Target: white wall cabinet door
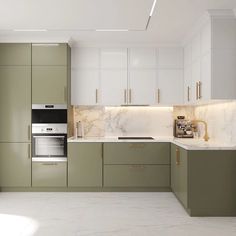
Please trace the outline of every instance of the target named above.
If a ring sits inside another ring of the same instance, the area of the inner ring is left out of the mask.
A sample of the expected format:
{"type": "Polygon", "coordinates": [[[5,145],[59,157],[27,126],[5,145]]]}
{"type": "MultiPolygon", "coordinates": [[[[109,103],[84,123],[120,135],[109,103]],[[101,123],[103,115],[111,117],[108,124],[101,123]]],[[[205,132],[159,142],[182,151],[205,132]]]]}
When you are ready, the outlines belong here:
{"type": "Polygon", "coordinates": [[[131,70],[129,73],[129,79],[128,83],[129,85],[128,98],[128,102],[129,104],[138,105],[151,105],[155,104],[155,97],[156,77],[156,70],[144,70],[138,69],[140,70],[131,70]]]}
{"type": "Polygon", "coordinates": [[[127,71],[125,70],[101,70],[101,104],[106,106],[107,105],[112,105],[117,106],[128,103],[127,102],[127,71]]]}
{"type": "Polygon", "coordinates": [[[190,66],[186,68],[185,67],[184,74],[184,102],[185,104],[189,104],[193,101],[192,96],[193,96],[192,83],[192,67],[190,66]]]}
{"type": "Polygon", "coordinates": [[[156,95],[158,96],[157,100],[159,104],[168,105],[183,104],[183,72],[182,70],[174,69],[168,69],[164,70],[164,69],[158,71],[157,84],[158,93],[160,93],[156,95]]]}
{"type": "Polygon", "coordinates": [[[127,69],[127,49],[121,49],[117,48],[119,49],[101,49],[101,69],[127,69]]]}
{"type": "Polygon", "coordinates": [[[131,69],[135,69],[139,68],[144,69],[152,69],[156,68],[157,64],[157,53],[155,48],[133,48],[129,49],[129,66],[131,69]]]}
{"type": "Polygon", "coordinates": [[[72,82],[71,91],[71,101],[72,105],[98,105],[99,103],[99,70],[86,70],[82,69],[78,70],[76,69],[72,69],[72,79],[71,84],[72,82]]]}

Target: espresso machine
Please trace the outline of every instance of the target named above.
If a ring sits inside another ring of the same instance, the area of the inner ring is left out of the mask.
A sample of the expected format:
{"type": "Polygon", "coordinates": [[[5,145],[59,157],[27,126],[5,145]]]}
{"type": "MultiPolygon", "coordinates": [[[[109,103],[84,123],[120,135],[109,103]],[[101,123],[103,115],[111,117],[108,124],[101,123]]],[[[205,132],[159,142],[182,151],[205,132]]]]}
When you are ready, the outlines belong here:
{"type": "Polygon", "coordinates": [[[193,123],[189,120],[185,119],[185,117],[183,116],[177,116],[177,119],[174,120],[174,137],[181,138],[192,138],[194,137],[193,133],[194,127],[193,123]]]}

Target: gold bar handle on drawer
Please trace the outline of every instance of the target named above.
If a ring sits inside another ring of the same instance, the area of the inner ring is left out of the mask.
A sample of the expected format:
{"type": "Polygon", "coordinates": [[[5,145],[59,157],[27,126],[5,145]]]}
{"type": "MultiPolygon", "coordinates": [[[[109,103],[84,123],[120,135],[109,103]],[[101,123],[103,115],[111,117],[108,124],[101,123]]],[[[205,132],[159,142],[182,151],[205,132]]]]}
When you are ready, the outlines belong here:
{"type": "Polygon", "coordinates": [[[145,146],[145,144],[143,143],[133,143],[129,144],[129,147],[132,148],[144,148],[145,146]]]}
{"type": "Polygon", "coordinates": [[[129,103],[133,102],[132,101],[132,91],[133,90],[129,89],[129,103]]]}
{"type": "Polygon", "coordinates": [[[158,87],[156,94],[157,103],[160,103],[160,89],[158,87]]]}
{"type": "Polygon", "coordinates": [[[188,85],[187,90],[187,101],[190,101],[190,87],[188,85]]]}
{"type": "Polygon", "coordinates": [[[31,138],[31,125],[28,125],[28,132],[27,130],[28,134],[28,139],[30,142],[31,138]]]}
{"type": "Polygon", "coordinates": [[[180,165],[180,153],[179,148],[176,148],[176,165],[180,165]]]}
{"type": "Polygon", "coordinates": [[[202,97],[202,90],[201,92],[202,88],[202,84],[200,80],[198,83],[198,99],[201,99],[202,97]]]}
{"type": "Polygon", "coordinates": [[[127,104],[127,91],[128,90],[124,89],[124,103],[127,104]]]}
{"type": "Polygon", "coordinates": [[[49,166],[58,165],[58,163],[54,162],[49,162],[45,163],[42,163],[42,165],[48,165],[49,166]]]}
{"type": "Polygon", "coordinates": [[[28,159],[32,158],[31,157],[31,146],[32,145],[28,144],[28,159]]]}
{"type": "Polygon", "coordinates": [[[98,89],[96,89],[95,93],[96,105],[98,102],[98,89]]]}
{"type": "Polygon", "coordinates": [[[132,169],[135,170],[133,169],[138,170],[142,170],[146,167],[143,165],[132,165],[128,168],[131,169],[132,169]]]}

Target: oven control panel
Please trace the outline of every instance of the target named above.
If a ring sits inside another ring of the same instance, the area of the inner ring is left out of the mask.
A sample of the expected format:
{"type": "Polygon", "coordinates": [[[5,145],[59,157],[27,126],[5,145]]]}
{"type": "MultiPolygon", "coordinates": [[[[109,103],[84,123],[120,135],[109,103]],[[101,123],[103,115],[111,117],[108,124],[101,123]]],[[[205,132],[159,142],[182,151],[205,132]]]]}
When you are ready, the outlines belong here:
{"type": "Polygon", "coordinates": [[[32,133],[34,134],[38,133],[36,134],[48,134],[46,133],[57,134],[57,133],[66,134],[67,132],[67,124],[32,124],[32,133]]]}

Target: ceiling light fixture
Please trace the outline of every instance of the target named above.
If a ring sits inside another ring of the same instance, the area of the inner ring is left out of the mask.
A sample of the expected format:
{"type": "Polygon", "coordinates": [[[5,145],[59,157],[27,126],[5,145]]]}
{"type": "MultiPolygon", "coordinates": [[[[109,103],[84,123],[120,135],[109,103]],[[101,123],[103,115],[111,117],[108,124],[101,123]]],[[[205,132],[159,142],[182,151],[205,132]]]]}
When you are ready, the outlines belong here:
{"type": "Polygon", "coordinates": [[[155,8],[155,7],[157,0],[154,0],[152,6],[149,16],[151,17],[155,8]]]}
{"type": "Polygon", "coordinates": [[[94,31],[101,32],[126,32],[130,30],[126,29],[97,29],[94,31]]]}
{"type": "Polygon", "coordinates": [[[12,31],[19,32],[45,32],[49,30],[45,29],[15,29],[12,31]]]}

